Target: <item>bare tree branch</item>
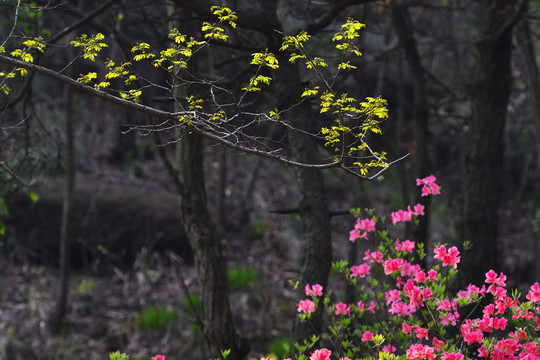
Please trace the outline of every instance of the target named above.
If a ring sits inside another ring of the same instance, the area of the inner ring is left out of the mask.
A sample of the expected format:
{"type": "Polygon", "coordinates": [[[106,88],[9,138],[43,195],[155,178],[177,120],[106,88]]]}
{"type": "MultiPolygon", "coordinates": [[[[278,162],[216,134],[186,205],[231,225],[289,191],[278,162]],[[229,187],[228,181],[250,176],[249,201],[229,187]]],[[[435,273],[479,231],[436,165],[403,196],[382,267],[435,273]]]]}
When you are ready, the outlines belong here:
{"type": "MultiPolygon", "coordinates": [[[[110,94],[106,92],[76,81],[76,80],[45,67],[0,55],[0,63],[22,68],[42,74],[57,80],[91,95],[115,104],[152,116],[178,122],[180,115],[190,115],[195,121],[197,116],[196,111],[184,111],[175,113],[161,110],[121,98],[110,94]]],[[[316,169],[323,169],[339,167],[343,164],[343,158],[335,161],[319,164],[306,164],[292,160],[282,155],[239,144],[203,130],[195,126],[191,126],[179,124],[178,126],[184,126],[190,131],[196,132],[212,140],[239,151],[272,159],[289,166],[316,169]]],[[[207,126],[203,122],[202,127],[207,126]]]]}
{"type": "Polygon", "coordinates": [[[0,47],[4,47],[9,39],[11,38],[16,27],[17,23],[19,7],[20,7],[20,0],[18,0],[15,8],[15,12],[14,16],[13,25],[11,28],[9,33],[5,40],[0,45],[0,47]]]}
{"type": "Polygon", "coordinates": [[[10,168],[6,165],[4,161],[0,161],[0,168],[4,169],[7,173],[13,177],[18,183],[25,187],[27,186],[10,168]]]}

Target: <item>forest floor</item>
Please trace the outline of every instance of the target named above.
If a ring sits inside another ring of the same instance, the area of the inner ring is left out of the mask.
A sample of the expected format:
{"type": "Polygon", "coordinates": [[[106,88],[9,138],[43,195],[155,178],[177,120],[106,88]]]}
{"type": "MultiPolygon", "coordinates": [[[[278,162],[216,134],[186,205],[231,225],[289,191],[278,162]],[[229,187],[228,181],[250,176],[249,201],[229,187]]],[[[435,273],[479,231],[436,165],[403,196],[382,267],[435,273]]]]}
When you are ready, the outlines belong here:
{"type": "MultiPolygon", "coordinates": [[[[158,353],[167,355],[168,359],[201,359],[208,358],[204,352],[197,323],[188,305],[184,283],[192,295],[197,293],[197,282],[194,267],[182,265],[175,255],[141,254],[132,269],[125,272],[116,269],[115,274],[99,275],[74,274],[71,279],[72,289],[69,300],[68,322],[65,333],[61,336],[54,336],[47,325],[47,319],[54,307],[54,293],[57,281],[57,271],[49,267],[2,262],[0,266],[1,279],[0,286],[0,359],[106,359],[110,352],[120,350],[129,354],[132,359],[147,358],[158,353]]],[[[263,265],[254,268],[265,272],[238,273],[234,291],[231,295],[231,304],[242,333],[255,345],[255,354],[262,354],[272,340],[288,336],[290,329],[290,319],[294,311],[295,293],[287,280],[295,277],[286,273],[285,264],[280,264],[279,257],[260,259],[263,265]]],[[[191,296],[197,306],[198,296],[191,296]]]]}
{"type": "MultiPolygon", "coordinates": [[[[158,353],[167,355],[167,359],[207,359],[197,321],[187,301],[189,293],[196,307],[200,304],[196,271],[190,260],[170,251],[152,251],[137,243],[139,247],[128,265],[113,263],[110,254],[103,254],[71,274],[68,319],[64,334],[56,335],[51,332],[47,320],[54,308],[58,278],[58,269],[46,261],[43,265],[30,260],[23,251],[0,254],[0,360],[17,359],[31,360],[66,359],[76,360],[107,359],[109,353],[119,350],[130,355],[131,359],[147,359],[158,353]]],[[[268,352],[280,353],[287,346],[298,293],[289,282],[298,280],[298,257],[301,252],[301,224],[296,216],[269,214],[268,210],[287,207],[294,199],[287,194],[291,190],[274,183],[259,189],[256,194],[256,209],[252,210],[250,225],[234,223],[222,236],[226,241],[231,287],[230,301],[239,331],[252,345],[251,357],[258,358],[268,352]],[[287,199],[283,202],[266,203],[268,197],[287,199]]],[[[121,200],[145,213],[140,204],[147,201],[150,210],[170,222],[169,209],[177,205],[176,196],[169,190],[154,186],[151,190],[138,184],[120,183],[113,190],[121,200]]],[[[42,194],[42,200],[53,198],[58,204],[60,189],[47,188],[42,194]]],[[[38,213],[38,218],[50,213],[58,213],[58,209],[47,208],[38,213]]],[[[83,179],[79,179],[78,189],[87,189],[83,179]]],[[[105,219],[97,212],[89,218],[105,219]]],[[[105,198],[109,198],[106,188],[100,188],[105,198]]],[[[119,183],[108,175],[106,182],[119,183]]],[[[108,221],[114,223],[120,217],[113,217],[108,221]]],[[[99,198],[93,206],[99,208],[99,198]]],[[[49,227],[59,227],[49,222],[49,227]]],[[[101,224],[109,229],[111,224],[101,224]]]]}
{"type": "MultiPolygon", "coordinates": [[[[58,275],[54,266],[33,263],[0,254],[0,360],[22,359],[26,360],[67,359],[74,360],[107,359],[109,353],[119,350],[130,354],[131,359],[148,359],[155,354],[166,354],[168,360],[183,359],[207,359],[196,319],[187,301],[188,291],[196,307],[199,300],[197,278],[194,267],[172,252],[153,252],[142,246],[136,253],[132,263],[126,267],[110,266],[105,270],[93,271],[89,268],[72,273],[67,325],[64,334],[54,336],[48,326],[47,320],[54,306],[58,275]]],[[[251,357],[256,359],[271,352],[279,356],[287,346],[299,291],[294,289],[290,282],[298,279],[298,260],[302,252],[301,225],[297,217],[270,214],[268,210],[290,206],[292,190],[276,182],[266,181],[255,194],[255,205],[249,225],[235,224],[235,232],[226,233],[231,289],[231,303],[240,332],[252,345],[251,357]],[[269,202],[269,198],[287,199],[280,202],[269,202]]],[[[533,236],[530,231],[531,214],[524,209],[502,212],[501,233],[503,241],[499,249],[504,259],[504,270],[509,273],[509,285],[525,288],[525,282],[535,278],[538,270],[524,265],[535,263],[533,236]],[[516,213],[524,214],[519,218],[514,218],[516,213]]],[[[347,239],[348,229],[354,221],[350,216],[333,219],[335,259],[348,256],[351,248],[347,239]]],[[[447,228],[453,224],[441,219],[433,221],[431,230],[433,242],[444,242],[447,228]]],[[[332,208],[341,209],[351,205],[334,196],[332,208]]],[[[271,169],[267,169],[271,173],[262,175],[272,179],[271,169]]],[[[169,194],[171,204],[177,201],[169,194]]],[[[334,285],[340,281],[333,278],[334,285]]]]}

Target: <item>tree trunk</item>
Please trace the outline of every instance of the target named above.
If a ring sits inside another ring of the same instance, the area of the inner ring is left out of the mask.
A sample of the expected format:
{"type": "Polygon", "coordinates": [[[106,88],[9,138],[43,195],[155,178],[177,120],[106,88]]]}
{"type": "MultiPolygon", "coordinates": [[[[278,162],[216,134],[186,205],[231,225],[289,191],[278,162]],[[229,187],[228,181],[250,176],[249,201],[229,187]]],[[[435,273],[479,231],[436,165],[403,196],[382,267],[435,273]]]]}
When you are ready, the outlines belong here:
{"type": "Polygon", "coordinates": [[[536,147],[537,159],[540,159],[540,74],[536,60],[536,54],[529,24],[528,19],[524,16],[517,25],[515,30],[516,44],[522,59],[523,75],[527,87],[528,101],[533,118],[533,126],[536,139],[536,147]]]}
{"type": "MultiPolygon", "coordinates": [[[[299,210],[303,225],[304,248],[300,278],[300,284],[303,288],[307,284],[321,284],[326,291],[332,260],[332,248],[330,226],[330,217],[324,184],[323,175],[320,170],[295,168],[295,172],[298,188],[301,195],[299,210]]],[[[287,129],[287,135],[294,158],[298,161],[305,163],[316,163],[321,160],[318,156],[320,151],[317,139],[308,133],[317,133],[320,129],[320,123],[316,120],[318,114],[314,114],[307,102],[297,106],[286,115],[292,127],[287,129]],[[305,132],[294,130],[299,129],[305,132]]],[[[279,108],[287,108],[299,101],[303,89],[300,79],[297,65],[292,65],[288,60],[288,55],[279,50],[280,40],[271,38],[269,48],[277,56],[280,66],[279,71],[275,73],[275,79],[276,89],[279,94],[279,108]]],[[[293,326],[293,341],[303,343],[303,339],[308,339],[314,334],[318,335],[322,329],[322,317],[318,314],[312,314],[311,320],[301,322],[297,316],[293,326]]]]}
{"type": "MultiPolygon", "coordinates": [[[[414,176],[418,179],[429,175],[430,167],[427,142],[429,131],[429,118],[428,103],[426,97],[425,80],[421,60],[413,33],[413,30],[409,12],[404,4],[399,2],[392,2],[392,17],[395,29],[404,52],[412,76],[413,86],[413,114],[415,143],[414,154],[414,176]]],[[[413,231],[416,241],[423,244],[426,251],[428,244],[429,205],[429,198],[417,196],[416,201],[425,205],[425,215],[419,218],[418,226],[413,231]]]]}
{"type": "MultiPolygon", "coordinates": [[[[324,184],[323,175],[320,170],[304,169],[296,168],[295,172],[298,186],[301,196],[299,209],[303,225],[303,231],[304,245],[303,260],[300,277],[300,283],[302,287],[306,284],[319,284],[326,288],[331,267],[332,255],[332,248],[330,226],[330,217],[324,184]]],[[[314,137],[288,129],[288,137],[295,159],[307,163],[317,161],[318,145],[314,137]]],[[[310,320],[302,322],[296,316],[293,333],[294,341],[301,342],[314,334],[319,334],[322,329],[321,317],[314,313],[310,320]]],[[[292,114],[291,123],[294,127],[309,131],[313,129],[317,122],[309,117],[310,109],[302,106],[292,114]]]]}
{"type": "Polygon", "coordinates": [[[462,253],[462,264],[459,283],[463,286],[471,282],[480,285],[485,281],[485,273],[491,268],[496,269],[498,265],[497,242],[499,189],[502,160],[506,109],[511,85],[510,68],[512,45],[512,27],[502,28],[506,21],[504,10],[513,3],[506,0],[477,1],[477,16],[474,21],[478,24],[480,31],[480,39],[476,45],[475,64],[471,90],[472,115],[470,120],[465,151],[462,212],[460,240],[472,242],[472,250],[462,253]]]}
{"type": "Polygon", "coordinates": [[[180,158],[178,159],[181,188],[180,205],[180,216],[193,251],[195,264],[197,268],[202,295],[203,333],[212,359],[221,357],[221,351],[231,349],[231,354],[227,359],[242,359],[247,353],[248,349],[237,334],[232,315],[228,295],[228,284],[225,255],[221,241],[218,239],[214,225],[207,210],[204,183],[202,148],[202,140],[200,135],[185,133],[180,142],[180,158]]]}
{"type": "Polygon", "coordinates": [[[54,332],[59,333],[65,330],[67,308],[69,288],[68,289],[69,271],[69,258],[71,237],[70,230],[72,198],[75,184],[75,152],[74,148],[73,119],[72,107],[73,91],[67,84],[64,88],[65,108],[65,133],[66,139],[64,189],[62,215],[60,234],[59,280],[57,291],[57,298],[53,314],[49,317],[49,322],[54,332]]]}
{"type": "MultiPolygon", "coordinates": [[[[218,237],[215,225],[212,221],[208,212],[204,178],[202,149],[203,145],[201,135],[190,132],[188,128],[179,135],[180,140],[177,144],[178,169],[177,178],[173,180],[179,195],[180,217],[193,252],[195,264],[201,289],[203,333],[205,342],[208,348],[211,359],[222,358],[222,351],[230,350],[230,354],[226,359],[237,360],[243,359],[249,350],[248,346],[237,333],[230,306],[226,259],[222,242],[218,237]]],[[[183,10],[171,4],[168,8],[170,16],[178,19],[183,10]]],[[[193,27],[190,21],[185,21],[181,24],[174,24],[173,27],[181,28],[190,34],[193,27]]],[[[174,87],[175,98],[182,99],[187,95],[182,87],[174,87]]],[[[197,68],[194,59],[190,59],[190,72],[197,73],[197,68]]],[[[170,175],[175,175],[170,164],[166,164],[170,175]]],[[[175,103],[175,111],[180,111],[179,105],[175,103]]]]}

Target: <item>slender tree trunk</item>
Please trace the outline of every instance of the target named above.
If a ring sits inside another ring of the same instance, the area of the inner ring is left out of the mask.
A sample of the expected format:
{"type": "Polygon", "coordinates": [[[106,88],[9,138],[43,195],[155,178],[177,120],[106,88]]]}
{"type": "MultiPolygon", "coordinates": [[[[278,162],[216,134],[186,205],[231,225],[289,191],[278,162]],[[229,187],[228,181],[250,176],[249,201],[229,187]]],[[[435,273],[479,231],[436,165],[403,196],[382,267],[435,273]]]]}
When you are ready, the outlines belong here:
{"type": "MultiPolygon", "coordinates": [[[[396,32],[399,38],[400,44],[404,51],[407,62],[411,73],[413,84],[413,114],[415,143],[414,154],[414,176],[420,178],[429,175],[430,165],[428,153],[429,117],[428,104],[426,96],[425,80],[420,56],[417,47],[413,32],[412,24],[408,10],[404,4],[400,2],[391,2],[392,6],[392,17],[396,32]]],[[[429,199],[424,197],[417,196],[416,201],[425,205],[425,215],[419,218],[418,226],[413,231],[416,241],[423,244],[425,249],[427,249],[429,236],[428,232],[429,214],[429,199]]]]}
{"type": "Polygon", "coordinates": [[[202,293],[203,333],[209,349],[211,358],[221,358],[221,351],[231,349],[231,354],[227,359],[242,359],[247,353],[248,349],[237,334],[230,306],[228,295],[228,283],[226,267],[226,260],[223,245],[218,237],[213,223],[207,210],[204,183],[202,148],[202,139],[200,135],[185,133],[180,141],[179,174],[181,186],[180,207],[181,219],[192,248],[202,293]]]}
{"type": "Polygon", "coordinates": [[[460,281],[462,286],[472,282],[479,285],[485,280],[485,272],[492,268],[496,269],[498,265],[497,240],[499,190],[504,138],[505,118],[511,82],[510,71],[510,64],[512,48],[512,27],[502,28],[507,19],[505,10],[514,3],[506,0],[491,0],[487,1],[477,1],[477,16],[474,21],[479,25],[480,39],[476,45],[475,64],[471,92],[472,115],[470,120],[465,149],[465,161],[464,165],[462,214],[460,240],[472,242],[473,248],[463,254],[460,281]]]}
{"type": "MultiPolygon", "coordinates": [[[[540,72],[536,60],[536,51],[533,40],[528,18],[524,15],[516,25],[515,34],[517,48],[521,56],[523,76],[525,80],[527,88],[527,102],[529,106],[529,110],[533,118],[533,123],[534,135],[536,146],[536,167],[540,166],[540,72]]],[[[528,279],[532,281],[538,278],[540,268],[537,260],[529,273],[528,271],[528,279]]],[[[535,259],[539,260],[539,246],[538,241],[535,241],[533,250],[535,254],[535,259]]],[[[525,185],[526,178],[523,182],[525,185]]]]}
{"type": "Polygon", "coordinates": [[[73,91],[67,84],[64,88],[65,108],[65,134],[66,138],[65,161],[65,169],[63,203],[60,236],[59,278],[56,296],[57,296],[54,312],[50,317],[50,323],[54,332],[62,332],[65,328],[69,289],[68,287],[69,271],[69,256],[71,239],[70,226],[72,209],[72,197],[75,185],[75,157],[73,127],[73,120],[72,105],[73,91]]]}
{"type": "Polygon", "coordinates": [[[540,159],[540,74],[536,60],[536,53],[531,35],[531,30],[527,18],[523,17],[517,25],[515,30],[516,44],[522,59],[523,73],[527,89],[529,106],[535,122],[533,123],[536,142],[536,147],[537,159],[540,159]]]}

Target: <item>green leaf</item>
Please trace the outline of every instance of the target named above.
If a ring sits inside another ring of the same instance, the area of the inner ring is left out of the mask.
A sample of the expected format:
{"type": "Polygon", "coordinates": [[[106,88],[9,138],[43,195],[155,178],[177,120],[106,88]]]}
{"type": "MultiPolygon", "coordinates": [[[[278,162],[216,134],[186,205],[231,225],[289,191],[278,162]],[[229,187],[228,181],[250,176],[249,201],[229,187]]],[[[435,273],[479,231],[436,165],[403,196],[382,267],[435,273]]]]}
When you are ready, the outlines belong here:
{"type": "Polygon", "coordinates": [[[117,351],[113,353],[110,353],[109,358],[110,356],[110,360],[129,360],[129,356],[128,355],[124,353],[120,353],[120,351],[117,351]]]}
{"type": "Polygon", "coordinates": [[[35,203],[36,202],[39,200],[39,196],[35,193],[30,191],[29,193],[28,191],[28,196],[30,197],[31,201],[35,203]]]}

